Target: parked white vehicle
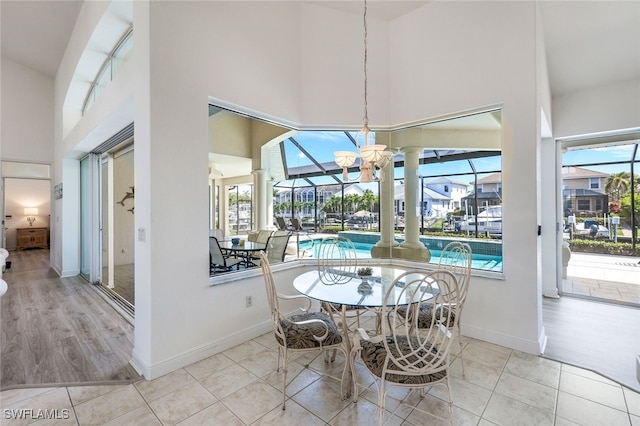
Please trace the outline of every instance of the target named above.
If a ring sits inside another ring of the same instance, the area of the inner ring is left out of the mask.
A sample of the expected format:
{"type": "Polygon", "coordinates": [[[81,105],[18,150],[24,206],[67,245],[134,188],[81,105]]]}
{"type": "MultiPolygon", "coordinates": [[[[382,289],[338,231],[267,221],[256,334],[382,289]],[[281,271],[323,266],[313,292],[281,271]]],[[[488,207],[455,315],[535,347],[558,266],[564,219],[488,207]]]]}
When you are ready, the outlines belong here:
{"type": "MultiPolygon", "coordinates": [[[[501,205],[496,206],[490,206],[477,215],[477,230],[479,233],[502,234],[502,216],[501,205]]],[[[465,220],[460,222],[459,228],[461,232],[476,232],[476,219],[472,216],[465,220]]]]}

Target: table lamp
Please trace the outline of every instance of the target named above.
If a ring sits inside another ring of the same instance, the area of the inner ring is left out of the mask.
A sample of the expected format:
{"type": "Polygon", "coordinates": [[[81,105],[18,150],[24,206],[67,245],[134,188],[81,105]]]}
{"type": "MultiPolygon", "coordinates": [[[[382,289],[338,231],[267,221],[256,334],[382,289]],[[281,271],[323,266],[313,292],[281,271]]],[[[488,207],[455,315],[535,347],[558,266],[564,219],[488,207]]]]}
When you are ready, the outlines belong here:
{"type": "Polygon", "coordinates": [[[24,211],[24,215],[28,217],[26,218],[29,223],[30,226],[32,226],[34,221],[36,220],[35,214],[36,215],[38,215],[38,208],[30,207],[32,208],[25,208],[24,211]]]}

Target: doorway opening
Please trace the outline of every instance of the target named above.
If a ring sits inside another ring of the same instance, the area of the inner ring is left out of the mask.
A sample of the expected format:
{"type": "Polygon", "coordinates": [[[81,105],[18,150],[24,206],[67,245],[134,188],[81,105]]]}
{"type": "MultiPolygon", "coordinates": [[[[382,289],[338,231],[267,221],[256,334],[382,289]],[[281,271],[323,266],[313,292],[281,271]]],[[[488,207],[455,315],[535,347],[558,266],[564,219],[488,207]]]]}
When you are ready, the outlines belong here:
{"type": "Polygon", "coordinates": [[[638,166],[640,162],[639,143],[640,131],[629,133],[561,141],[562,155],[562,179],[563,243],[569,246],[571,253],[559,287],[559,294],[640,307],[640,271],[638,243],[638,226],[640,222],[640,171],[638,166]]]}
{"type": "MultiPolygon", "coordinates": [[[[135,310],[135,257],[134,246],[135,205],[134,160],[134,146],[132,136],[121,142],[99,147],[81,161],[81,275],[105,294],[120,308],[127,314],[133,317],[135,310]]],[[[131,135],[134,129],[131,125],[131,135]]]]}

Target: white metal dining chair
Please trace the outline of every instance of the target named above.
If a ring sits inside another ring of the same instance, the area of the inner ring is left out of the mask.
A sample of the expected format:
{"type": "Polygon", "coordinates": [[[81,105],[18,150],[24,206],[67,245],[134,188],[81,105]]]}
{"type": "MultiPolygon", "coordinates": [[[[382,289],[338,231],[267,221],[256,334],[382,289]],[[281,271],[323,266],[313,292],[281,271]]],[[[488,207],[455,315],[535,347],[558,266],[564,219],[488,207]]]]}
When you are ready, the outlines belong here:
{"type": "MultiPolygon", "coordinates": [[[[472,253],[469,244],[457,241],[453,241],[446,245],[442,250],[438,265],[438,268],[450,271],[455,275],[458,281],[459,291],[459,299],[456,305],[451,305],[447,307],[456,318],[456,326],[459,344],[461,350],[463,347],[463,337],[461,331],[461,318],[464,305],[467,297],[470,279],[472,260],[472,253]]],[[[429,303],[421,303],[416,317],[410,318],[413,325],[419,328],[427,328],[431,326],[433,311],[433,306],[429,303]]],[[[463,377],[465,376],[464,365],[464,361],[461,360],[463,377]]],[[[453,323],[447,326],[453,329],[453,323]]]]}
{"type": "Polygon", "coordinates": [[[261,252],[259,256],[265,284],[275,338],[278,344],[278,361],[277,370],[280,370],[280,358],[283,357],[283,383],[282,387],[283,399],[282,409],[285,410],[288,363],[289,352],[299,352],[320,351],[324,349],[339,349],[344,352],[342,336],[333,320],[324,312],[313,312],[309,310],[312,302],[307,296],[301,295],[288,296],[279,294],[276,289],[274,279],[268,259],[265,253],[261,252]],[[287,315],[280,310],[279,304],[280,300],[300,300],[304,302],[304,306],[299,308],[299,313],[287,315]]]}
{"type": "MultiPolygon", "coordinates": [[[[318,270],[322,272],[326,280],[331,281],[336,285],[340,285],[350,281],[357,276],[358,266],[358,260],[355,246],[351,240],[340,236],[330,236],[324,238],[318,245],[316,254],[318,270]]],[[[360,314],[363,308],[356,306],[344,306],[340,304],[325,302],[321,302],[322,309],[334,318],[334,322],[338,317],[341,321],[345,321],[349,318],[356,318],[357,327],[360,327],[360,314]]]]}
{"type": "MultiPolygon", "coordinates": [[[[420,396],[424,397],[424,389],[439,384],[445,385],[448,393],[449,421],[453,425],[453,417],[449,370],[450,362],[450,353],[453,335],[446,324],[456,325],[457,317],[451,309],[445,307],[459,303],[459,289],[456,276],[448,271],[440,269],[432,271],[409,271],[402,274],[395,279],[386,292],[383,304],[383,312],[389,316],[389,321],[383,321],[380,335],[371,337],[362,329],[355,330],[353,347],[349,360],[354,377],[352,382],[357,383],[356,377],[355,360],[359,355],[365,368],[376,380],[378,392],[379,423],[383,425],[386,396],[391,387],[402,387],[420,390],[420,396]],[[409,315],[415,314],[420,304],[410,302],[423,300],[433,306],[436,314],[431,316],[431,325],[426,329],[410,326],[409,315]],[[408,309],[399,310],[398,308],[408,306],[408,309]]],[[[442,420],[448,420],[432,413],[426,413],[442,420]]],[[[358,401],[358,389],[354,393],[354,401],[358,401]]]]}

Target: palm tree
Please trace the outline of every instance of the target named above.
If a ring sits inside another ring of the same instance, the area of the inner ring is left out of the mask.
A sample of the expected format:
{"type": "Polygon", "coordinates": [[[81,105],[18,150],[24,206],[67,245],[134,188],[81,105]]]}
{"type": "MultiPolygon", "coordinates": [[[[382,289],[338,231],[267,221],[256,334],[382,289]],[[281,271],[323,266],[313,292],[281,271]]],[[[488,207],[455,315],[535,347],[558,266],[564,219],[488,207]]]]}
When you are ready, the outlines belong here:
{"type": "Polygon", "coordinates": [[[615,201],[619,201],[621,197],[629,191],[630,187],[630,174],[627,172],[618,172],[610,175],[607,179],[605,183],[605,190],[615,201]]]}
{"type": "Polygon", "coordinates": [[[374,194],[370,189],[368,189],[364,191],[361,201],[369,212],[373,212],[373,208],[377,201],[377,197],[374,194]]]}
{"type": "Polygon", "coordinates": [[[341,198],[337,196],[333,196],[322,205],[321,210],[322,211],[326,213],[336,213],[341,211],[341,198]]]}
{"type": "Polygon", "coordinates": [[[356,210],[360,201],[360,196],[356,194],[349,194],[344,196],[345,208],[346,212],[350,213],[354,213],[356,210]]]}

